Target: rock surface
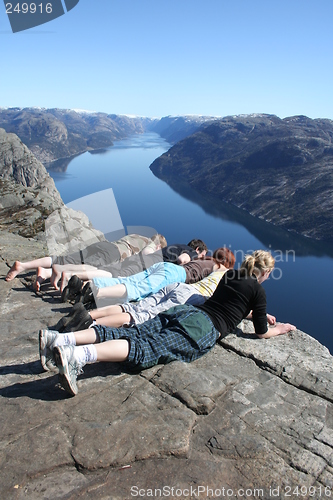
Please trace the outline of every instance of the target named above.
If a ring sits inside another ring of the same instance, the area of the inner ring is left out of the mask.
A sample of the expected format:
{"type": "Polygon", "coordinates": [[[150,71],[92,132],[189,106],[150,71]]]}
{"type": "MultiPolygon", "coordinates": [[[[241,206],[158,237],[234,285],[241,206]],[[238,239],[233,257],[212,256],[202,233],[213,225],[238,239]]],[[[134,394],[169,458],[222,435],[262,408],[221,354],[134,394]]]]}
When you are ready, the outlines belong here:
{"type": "Polygon", "coordinates": [[[254,216],[276,225],[314,239],[332,241],[333,213],[333,121],[321,119],[312,120],[304,116],[299,116],[281,119],[273,115],[242,115],[223,118],[205,127],[191,136],[179,142],[163,155],[153,162],[151,169],[155,175],[164,180],[177,191],[182,191],[182,185],[190,187],[197,192],[211,205],[223,201],[242,209],[254,216]]]}
{"type": "Polygon", "coordinates": [[[45,219],[54,211],[64,206],[58,191],[55,187],[54,182],[47,172],[45,168],[15,134],[5,132],[4,129],[0,129],[0,229],[5,229],[29,237],[35,236],[44,230],[45,219]]]}
{"type": "Polygon", "coordinates": [[[55,187],[54,181],[49,175],[42,164],[22,142],[16,134],[10,133],[6,133],[4,129],[0,128],[0,176],[3,181],[13,182],[26,188],[32,188],[42,190],[49,198],[49,205],[54,208],[63,204],[59,193],[55,187]],[[50,204],[52,199],[53,205],[50,204]]]}
{"type": "MultiPolygon", "coordinates": [[[[59,385],[56,372],[42,372],[38,351],[38,329],[52,328],[69,308],[60,302],[59,294],[44,283],[38,295],[32,291],[33,273],[26,273],[7,283],[4,278],[15,260],[29,260],[47,255],[51,232],[46,239],[39,230],[34,238],[21,236],[19,227],[27,228],[28,210],[20,200],[20,189],[28,189],[26,195],[36,202],[31,208],[36,211],[46,191],[40,190],[38,177],[36,188],[19,185],[11,179],[1,180],[3,210],[11,209],[11,219],[0,230],[0,339],[1,346],[0,413],[1,442],[0,447],[0,499],[120,499],[161,497],[182,498],[234,498],[239,497],[269,499],[330,498],[333,486],[333,359],[327,349],[301,331],[267,340],[254,338],[251,322],[244,321],[235,333],[227,337],[204,357],[190,364],[176,362],[137,373],[130,373],[125,366],[102,363],[86,366],[78,381],[80,393],[71,399],[59,385]]],[[[78,246],[93,232],[84,216],[70,212],[61,203],[48,229],[56,227],[59,219],[78,246]],[[88,232],[78,230],[85,220],[88,232]]],[[[57,248],[65,249],[69,239],[64,236],[57,248]]]]}
{"type": "Polygon", "coordinates": [[[68,309],[61,303],[57,294],[46,283],[37,297],[29,287],[34,275],[26,274],[8,283],[3,279],[12,263],[18,256],[25,260],[41,256],[45,250],[40,242],[2,231],[0,235],[0,262],[1,378],[0,399],[1,441],[0,462],[1,466],[0,497],[8,499],[65,499],[88,498],[115,499],[159,497],[159,488],[167,495],[182,498],[223,498],[222,489],[233,498],[240,489],[252,491],[250,498],[270,499],[279,488],[279,498],[298,498],[296,488],[303,493],[302,498],[328,498],[333,486],[333,359],[326,348],[301,331],[263,341],[252,336],[252,323],[244,321],[236,333],[228,336],[206,356],[190,364],[176,362],[138,373],[130,373],[122,366],[100,364],[85,366],[84,374],[79,377],[79,394],[72,399],[59,387],[56,373],[42,373],[38,353],[38,329],[54,326],[68,309]]]}
{"type": "Polygon", "coordinates": [[[97,241],[105,240],[103,233],[94,229],[86,215],[81,212],[75,211],[65,206],[56,188],[53,180],[49,175],[45,168],[15,134],[7,133],[0,128],[0,230],[4,230],[27,237],[35,237],[43,241],[46,254],[50,255],[68,253],[84,247],[97,241]]]}

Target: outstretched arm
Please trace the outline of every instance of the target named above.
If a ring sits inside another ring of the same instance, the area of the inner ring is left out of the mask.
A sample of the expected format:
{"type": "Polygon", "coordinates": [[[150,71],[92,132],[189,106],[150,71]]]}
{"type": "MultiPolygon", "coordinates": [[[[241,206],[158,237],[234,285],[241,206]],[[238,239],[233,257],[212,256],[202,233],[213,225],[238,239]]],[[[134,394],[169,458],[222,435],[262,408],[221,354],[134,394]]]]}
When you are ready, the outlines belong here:
{"type": "MultiPolygon", "coordinates": [[[[271,325],[275,325],[276,323],[276,317],[267,313],[267,322],[271,325]]],[[[247,319],[252,319],[252,310],[246,318],[247,319]]]]}
{"type": "Polygon", "coordinates": [[[273,328],[269,328],[267,332],[264,334],[258,334],[256,335],[260,338],[269,338],[287,333],[290,331],[296,330],[296,326],[292,325],[288,323],[279,323],[273,328]]]}

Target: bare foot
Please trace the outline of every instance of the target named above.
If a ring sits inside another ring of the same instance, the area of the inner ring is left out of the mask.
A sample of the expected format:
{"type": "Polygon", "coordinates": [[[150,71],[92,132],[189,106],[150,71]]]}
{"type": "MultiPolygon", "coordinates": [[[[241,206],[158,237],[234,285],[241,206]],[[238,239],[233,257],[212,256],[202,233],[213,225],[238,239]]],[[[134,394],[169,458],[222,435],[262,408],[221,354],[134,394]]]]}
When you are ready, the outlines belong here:
{"type": "Polygon", "coordinates": [[[37,270],[36,276],[36,280],[34,284],[33,285],[34,290],[38,292],[39,290],[40,292],[40,286],[43,282],[45,279],[50,278],[52,273],[51,269],[46,269],[42,267],[38,267],[37,270]]]}
{"type": "Polygon", "coordinates": [[[15,262],[7,274],[5,279],[6,281],[10,281],[14,279],[19,273],[24,271],[24,268],[21,262],[19,261],[15,261],[15,262]]]}
{"type": "Polygon", "coordinates": [[[62,292],[66,286],[67,286],[68,282],[72,275],[72,273],[63,271],[61,275],[61,282],[60,291],[62,292]]]}
{"type": "Polygon", "coordinates": [[[52,286],[57,290],[59,290],[58,283],[61,277],[61,273],[62,274],[57,265],[53,265],[52,268],[52,272],[50,280],[52,286]]]}

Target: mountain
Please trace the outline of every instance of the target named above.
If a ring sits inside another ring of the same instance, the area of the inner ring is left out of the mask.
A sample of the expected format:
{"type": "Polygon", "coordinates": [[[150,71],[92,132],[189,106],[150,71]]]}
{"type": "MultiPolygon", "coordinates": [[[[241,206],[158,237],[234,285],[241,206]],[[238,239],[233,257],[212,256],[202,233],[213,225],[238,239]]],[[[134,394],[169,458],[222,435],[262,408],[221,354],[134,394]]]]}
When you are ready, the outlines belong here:
{"type": "Polygon", "coordinates": [[[194,133],[207,124],[219,119],[215,117],[195,115],[186,115],[184,116],[167,116],[157,120],[154,120],[148,128],[157,133],[171,144],[174,144],[194,133]]]}
{"type": "Polygon", "coordinates": [[[284,228],[315,239],[332,241],[333,237],[333,121],[325,119],[313,120],[304,116],[298,116],[281,119],[276,116],[259,114],[226,117],[210,124],[189,137],[179,142],[152,164],[150,168],[156,176],[164,180],[179,192],[181,186],[187,186],[199,193],[209,203],[227,202],[240,208],[261,219],[284,228]]]}
{"type": "Polygon", "coordinates": [[[136,133],[143,133],[152,120],[146,118],[109,115],[105,113],[87,112],[76,110],[48,109],[38,108],[0,108],[0,126],[8,132],[16,133],[42,163],[51,162],[60,158],[66,158],[86,151],[111,146],[115,140],[119,140],[136,133]]]}
{"type": "Polygon", "coordinates": [[[226,202],[268,222],[316,239],[332,241],[332,156],[333,121],[323,119],[312,120],[302,115],[281,119],[273,115],[246,115],[218,118],[199,116],[169,116],[157,119],[74,110],[28,108],[0,108],[0,126],[8,132],[14,132],[29,148],[38,160],[49,163],[62,158],[68,158],[85,151],[94,151],[110,146],[113,142],[137,133],[150,132],[158,133],[174,146],[151,166],[152,171],[179,191],[189,187],[200,194],[200,199],[212,206],[222,202],[226,202]]]}
{"type": "Polygon", "coordinates": [[[114,141],[120,140],[132,135],[147,132],[155,132],[159,134],[169,142],[174,143],[197,131],[201,126],[214,118],[198,116],[170,116],[162,118],[150,118],[85,111],[81,110],[30,108],[0,108],[0,126],[8,132],[17,134],[39,160],[44,163],[49,163],[61,159],[68,158],[86,151],[100,150],[113,145],[114,141]]]}

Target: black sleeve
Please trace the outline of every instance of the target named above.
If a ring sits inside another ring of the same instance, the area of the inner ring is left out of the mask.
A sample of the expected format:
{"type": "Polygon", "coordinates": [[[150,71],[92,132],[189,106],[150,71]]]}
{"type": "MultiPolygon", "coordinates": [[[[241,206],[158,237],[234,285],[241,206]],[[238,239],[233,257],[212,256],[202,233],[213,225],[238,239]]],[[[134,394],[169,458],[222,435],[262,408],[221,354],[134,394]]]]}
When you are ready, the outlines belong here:
{"type": "Polygon", "coordinates": [[[189,246],[184,244],[172,244],[174,245],[169,245],[166,247],[162,249],[163,259],[166,263],[167,262],[177,263],[178,259],[178,258],[181,254],[185,253],[189,255],[191,260],[193,260],[196,256],[197,258],[197,252],[189,246]]]}
{"type": "Polygon", "coordinates": [[[256,295],[252,310],[252,318],[254,326],[255,332],[256,334],[261,335],[265,334],[267,331],[267,323],[266,300],[266,294],[264,288],[260,287],[256,295]]]}

